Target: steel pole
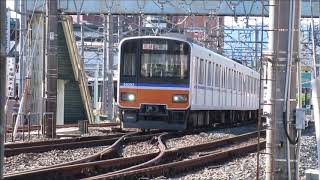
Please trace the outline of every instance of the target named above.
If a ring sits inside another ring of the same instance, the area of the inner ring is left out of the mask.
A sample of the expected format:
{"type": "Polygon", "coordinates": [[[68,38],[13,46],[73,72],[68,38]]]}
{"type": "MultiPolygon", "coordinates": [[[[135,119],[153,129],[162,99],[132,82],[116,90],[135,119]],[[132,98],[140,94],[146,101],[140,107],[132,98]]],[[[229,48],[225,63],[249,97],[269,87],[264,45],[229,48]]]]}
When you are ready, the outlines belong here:
{"type": "Polygon", "coordinates": [[[26,8],[27,10],[26,4],[26,0],[20,0],[20,10],[22,13],[21,12],[20,25],[19,44],[19,68],[20,76],[18,93],[21,100],[24,88],[25,69],[25,62],[27,49],[26,49],[27,47],[25,43],[26,38],[27,26],[27,21],[26,8]]]}
{"type": "Polygon", "coordinates": [[[7,24],[6,23],[7,14],[6,5],[6,1],[0,1],[0,135],[1,139],[0,156],[0,179],[4,178],[3,177],[4,157],[4,145],[5,125],[5,111],[6,91],[6,42],[7,44],[6,28],[7,24]]]}
{"type": "Polygon", "coordinates": [[[57,24],[58,26],[57,19],[57,0],[47,0],[47,25],[46,29],[47,33],[47,45],[46,43],[47,49],[47,72],[46,70],[47,76],[47,98],[46,111],[49,113],[53,113],[52,118],[48,118],[49,122],[47,124],[47,131],[46,136],[50,138],[54,138],[56,135],[56,123],[57,101],[57,65],[57,24]]]}

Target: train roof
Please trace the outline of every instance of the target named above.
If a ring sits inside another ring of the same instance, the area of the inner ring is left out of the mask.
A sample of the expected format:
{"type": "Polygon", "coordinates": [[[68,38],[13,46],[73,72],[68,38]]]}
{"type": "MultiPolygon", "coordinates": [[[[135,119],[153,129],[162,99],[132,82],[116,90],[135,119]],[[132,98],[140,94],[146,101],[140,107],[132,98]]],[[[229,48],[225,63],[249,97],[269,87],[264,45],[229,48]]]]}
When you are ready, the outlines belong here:
{"type": "Polygon", "coordinates": [[[188,43],[191,47],[195,48],[196,47],[208,52],[209,53],[219,57],[231,63],[232,62],[236,63],[240,66],[247,69],[248,70],[253,72],[258,73],[258,72],[251,68],[242,64],[237,61],[233,60],[218,53],[212,50],[202,46],[193,41],[190,37],[179,34],[171,33],[167,34],[165,34],[158,36],[149,36],[151,35],[145,36],[139,36],[129,37],[125,38],[120,41],[119,46],[125,41],[127,40],[136,39],[146,39],[150,38],[161,39],[168,39],[180,41],[188,43]]]}

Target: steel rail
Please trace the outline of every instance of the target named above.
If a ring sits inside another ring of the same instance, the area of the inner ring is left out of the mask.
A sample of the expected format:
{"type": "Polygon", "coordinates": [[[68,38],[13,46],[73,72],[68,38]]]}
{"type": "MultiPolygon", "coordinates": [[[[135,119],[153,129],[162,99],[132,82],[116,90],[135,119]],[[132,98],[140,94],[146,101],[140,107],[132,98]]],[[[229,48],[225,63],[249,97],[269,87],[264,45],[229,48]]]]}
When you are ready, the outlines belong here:
{"type": "Polygon", "coordinates": [[[61,149],[59,150],[68,149],[73,149],[81,147],[89,147],[101,145],[110,145],[116,141],[119,138],[125,134],[123,133],[119,133],[121,134],[118,134],[103,136],[82,137],[69,139],[54,140],[46,141],[33,142],[27,143],[5,144],[5,157],[17,155],[23,153],[37,153],[44,152],[56,149],[61,149]]]}
{"type": "Polygon", "coordinates": [[[51,166],[39,168],[34,170],[26,171],[18,173],[5,175],[6,180],[7,179],[20,179],[18,178],[24,179],[28,177],[28,174],[34,175],[31,179],[42,179],[43,176],[39,177],[37,173],[42,172],[48,172],[53,169],[56,169],[60,167],[67,167],[74,164],[86,163],[88,162],[102,160],[108,158],[114,158],[118,149],[119,149],[123,142],[124,143],[130,141],[138,142],[140,141],[144,141],[152,138],[160,134],[157,132],[145,135],[140,135],[141,133],[134,132],[132,133],[126,134],[117,139],[113,144],[102,151],[98,152],[94,154],[80,159],[67,162],[58,164],[51,166]]]}
{"type": "Polygon", "coordinates": [[[182,155],[180,156],[193,152],[200,152],[206,150],[210,150],[215,149],[221,147],[233,145],[233,144],[238,143],[244,142],[255,137],[257,137],[258,133],[259,132],[255,132],[251,133],[248,133],[233,137],[202,144],[191,146],[173,149],[174,150],[164,150],[155,158],[146,163],[129,168],[118,171],[113,172],[100,175],[87,178],[85,178],[86,180],[99,179],[107,179],[112,178],[110,179],[128,177],[127,174],[131,175],[131,172],[136,172],[136,170],[141,173],[140,169],[144,169],[150,167],[160,161],[164,159],[164,157],[168,159],[172,157],[176,160],[177,155],[182,155]]]}
{"type": "MultiPolygon", "coordinates": [[[[153,166],[160,161],[158,157],[162,160],[169,157],[175,157],[178,155],[186,154],[197,151],[199,152],[207,150],[211,150],[223,146],[227,146],[234,143],[238,142],[242,142],[249,139],[257,137],[257,132],[252,132],[229,138],[227,138],[207,143],[179,148],[177,148],[161,151],[157,153],[152,153],[135,156],[131,157],[119,158],[84,163],[57,167],[52,167],[44,169],[41,169],[13,174],[6,175],[4,179],[30,179],[34,180],[39,179],[77,179],[91,176],[91,179],[99,178],[112,177],[117,177],[121,174],[125,176],[126,172],[135,172],[142,168],[143,169],[153,166]],[[142,166],[133,166],[140,163],[145,164],[142,166]],[[166,154],[160,156],[161,152],[163,152],[166,154]],[[108,173],[106,174],[100,174],[102,173],[108,173]],[[94,176],[98,174],[102,175],[94,176]],[[145,162],[149,162],[148,164],[145,162]],[[129,168],[134,167],[136,168],[129,168]]],[[[164,137],[164,136],[158,137],[158,141],[164,137]]],[[[167,137],[173,134],[166,134],[167,137]]],[[[265,131],[262,131],[262,134],[265,134],[265,131]]]]}
{"type": "MultiPolygon", "coordinates": [[[[257,142],[244,146],[231,148],[231,149],[221,152],[214,153],[192,159],[180,161],[168,163],[154,166],[125,172],[115,174],[86,178],[86,180],[93,179],[124,179],[129,178],[133,179],[137,178],[141,176],[146,177],[153,177],[171,173],[173,172],[175,173],[184,171],[194,167],[198,167],[206,165],[210,163],[216,162],[228,159],[231,159],[235,157],[256,151],[258,144],[257,142]]],[[[260,148],[265,148],[266,141],[259,142],[260,148]]]]}
{"type": "MultiPolygon", "coordinates": [[[[88,124],[88,127],[107,127],[120,126],[120,123],[102,123],[98,124],[88,124]]],[[[57,125],[57,128],[65,128],[78,127],[78,124],[67,124],[63,125],[57,125]]],[[[24,131],[28,131],[29,130],[27,126],[27,125],[24,127],[19,127],[17,131],[20,132],[24,131]]],[[[30,128],[30,130],[38,130],[42,127],[39,125],[32,125],[30,128]]],[[[11,133],[12,132],[12,128],[11,127],[7,127],[6,130],[7,133],[11,133]]]]}

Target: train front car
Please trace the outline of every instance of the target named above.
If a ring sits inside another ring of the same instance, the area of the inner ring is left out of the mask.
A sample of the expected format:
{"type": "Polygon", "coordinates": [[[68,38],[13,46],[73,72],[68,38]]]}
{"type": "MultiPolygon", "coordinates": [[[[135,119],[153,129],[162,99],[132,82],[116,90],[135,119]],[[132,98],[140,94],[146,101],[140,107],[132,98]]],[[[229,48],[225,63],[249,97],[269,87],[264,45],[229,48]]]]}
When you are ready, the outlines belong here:
{"type": "Polygon", "coordinates": [[[190,56],[191,48],[188,42],[180,40],[161,37],[136,37],[124,39],[120,44],[120,59],[118,89],[118,99],[119,109],[122,127],[127,128],[181,130],[186,129],[186,124],[185,120],[187,115],[187,109],[189,108],[190,60],[190,56]]]}

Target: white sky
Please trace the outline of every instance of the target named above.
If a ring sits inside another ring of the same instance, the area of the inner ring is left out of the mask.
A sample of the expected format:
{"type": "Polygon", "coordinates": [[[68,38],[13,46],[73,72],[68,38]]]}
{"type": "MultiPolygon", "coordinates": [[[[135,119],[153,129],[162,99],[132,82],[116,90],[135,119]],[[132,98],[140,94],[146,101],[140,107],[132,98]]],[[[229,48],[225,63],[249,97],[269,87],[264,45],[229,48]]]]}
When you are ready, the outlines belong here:
{"type": "Polygon", "coordinates": [[[6,0],[6,7],[8,7],[12,9],[14,8],[14,0],[6,0]]]}

